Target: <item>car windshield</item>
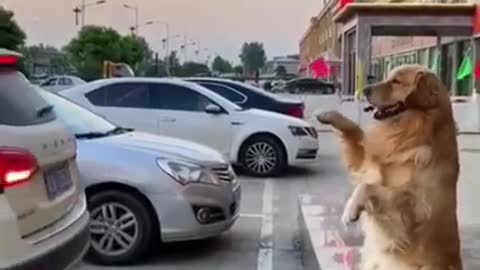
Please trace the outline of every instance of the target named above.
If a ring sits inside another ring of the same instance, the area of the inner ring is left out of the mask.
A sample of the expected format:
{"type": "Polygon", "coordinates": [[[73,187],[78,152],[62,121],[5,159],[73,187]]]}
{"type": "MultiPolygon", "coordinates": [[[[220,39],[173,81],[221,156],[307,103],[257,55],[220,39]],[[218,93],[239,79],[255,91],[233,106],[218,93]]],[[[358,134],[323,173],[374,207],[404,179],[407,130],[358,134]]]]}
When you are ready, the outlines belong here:
{"type": "Polygon", "coordinates": [[[115,125],[92,112],[56,94],[40,89],[37,90],[43,98],[52,106],[56,116],[65,122],[65,123],[75,135],[92,134],[106,134],[117,128],[115,125]]]}

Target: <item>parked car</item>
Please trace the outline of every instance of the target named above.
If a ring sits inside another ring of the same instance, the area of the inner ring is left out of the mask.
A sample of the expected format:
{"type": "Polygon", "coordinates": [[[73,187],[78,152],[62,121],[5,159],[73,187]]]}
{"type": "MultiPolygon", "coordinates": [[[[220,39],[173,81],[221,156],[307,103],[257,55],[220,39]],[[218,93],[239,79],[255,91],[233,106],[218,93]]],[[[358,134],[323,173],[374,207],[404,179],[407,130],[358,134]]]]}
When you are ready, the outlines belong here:
{"type": "Polygon", "coordinates": [[[87,257],[91,261],[103,264],[120,264],[136,262],[146,255],[152,244],[160,241],[171,242],[198,239],[216,236],[230,229],[238,217],[241,193],[240,185],[230,164],[215,150],[192,142],[140,132],[120,127],[56,94],[40,90],[44,98],[54,107],[54,111],[76,135],[78,148],[78,162],[92,217],[90,229],[92,245],[87,257]]]}
{"type": "Polygon", "coordinates": [[[60,92],[61,94],[119,124],[145,131],[193,141],[209,146],[221,152],[233,163],[242,165],[249,174],[260,176],[277,175],[289,165],[302,164],[316,160],[318,148],[317,134],[313,126],[301,119],[263,110],[242,108],[219,95],[197,84],[177,79],[137,78],[117,78],[96,81],[60,92]]]}
{"type": "Polygon", "coordinates": [[[303,101],[297,99],[285,98],[270,93],[257,87],[244,83],[229,80],[212,78],[190,78],[186,81],[197,83],[211,90],[243,108],[256,108],[280,113],[295,117],[302,118],[304,117],[304,111],[305,107],[303,101]]]}
{"type": "Polygon", "coordinates": [[[313,78],[297,78],[299,79],[294,79],[286,82],[285,87],[286,90],[291,93],[297,93],[326,94],[335,94],[335,85],[332,83],[323,81],[313,78]]]}
{"type": "Polygon", "coordinates": [[[63,75],[65,76],[53,76],[48,78],[40,84],[40,87],[44,88],[46,90],[54,92],[58,92],[72,87],[78,85],[86,83],[85,81],[77,77],[73,76],[69,76],[63,75]]]}
{"type": "Polygon", "coordinates": [[[79,185],[79,174],[76,162],[76,147],[74,137],[52,111],[50,106],[35,92],[34,87],[17,69],[20,55],[0,48],[0,134],[0,227],[0,269],[37,269],[62,270],[72,266],[79,262],[88,248],[89,240],[88,226],[89,218],[84,194],[79,185]]]}

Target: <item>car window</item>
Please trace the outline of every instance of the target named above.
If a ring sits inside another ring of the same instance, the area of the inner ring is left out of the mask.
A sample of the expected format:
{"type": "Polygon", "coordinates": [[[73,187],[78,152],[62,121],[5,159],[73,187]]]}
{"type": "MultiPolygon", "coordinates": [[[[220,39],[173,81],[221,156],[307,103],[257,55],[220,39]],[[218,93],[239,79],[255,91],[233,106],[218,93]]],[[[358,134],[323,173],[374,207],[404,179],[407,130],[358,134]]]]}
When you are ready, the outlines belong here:
{"type": "Polygon", "coordinates": [[[151,94],[151,101],[154,108],[169,110],[194,111],[201,111],[203,112],[206,106],[213,103],[211,100],[193,90],[180,86],[171,84],[163,83],[156,84],[150,84],[151,94]]]}
{"type": "Polygon", "coordinates": [[[103,87],[92,91],[85,94],[85,96],[93,105],[98,106],[105,106],[106,104],[106,99],[107,95],[108,87],[103,87]]]}
{"type": "Polygon", "coordinates": [[[87,99],[93,104],[99,106],[119,107],[136,108],[147,108],[151,107],[150,102],[148,85],[141,83],[117,83],[102,87],[87,94],[86,95],[87,99]]]}
{"type": "Polygon", "coordinates": [[[0,72],[0,125],[24,126],[39,124],[55,120],[55,115],[51,112],[40,113],[44,108],[48,107],[48,103],[40,96],[38,94],[34,88],[35,86],[24,77],[21,73],[15,72],[0,72]]]}
{"type": "Polygon", "coordinates": [[[61,78],[60,77],[59,82],[58,84],[64,86],[69,86],[73,85],[73,81],[69,78],[61,78]]]}
{"type": "Polygon", "coordinates": [[[54,106],[54,112],[75,134],[81,134],[95,132],[103,133],[111,130],[115,128],[113,124],[103,118],[84,108],[56,94],[44,90],[38,89],[39,94],[50,104],[54,106]]]}
{"type": "Polygon", "coordinates": [[[53,79],[49,79],[45,82],[40,85],[42,86],[54,86],[56,84],[57,80],[57,78],[51,78],[53,79]]]}
{"type": "Polygon", "coordinates": [[[214,83],[201,83],[199,84],[218,94],[231,101],[235,103],[240,104],[246,101],[246,97],[245,96],[234,89],[230,88],[229,87],[214,83]]]}

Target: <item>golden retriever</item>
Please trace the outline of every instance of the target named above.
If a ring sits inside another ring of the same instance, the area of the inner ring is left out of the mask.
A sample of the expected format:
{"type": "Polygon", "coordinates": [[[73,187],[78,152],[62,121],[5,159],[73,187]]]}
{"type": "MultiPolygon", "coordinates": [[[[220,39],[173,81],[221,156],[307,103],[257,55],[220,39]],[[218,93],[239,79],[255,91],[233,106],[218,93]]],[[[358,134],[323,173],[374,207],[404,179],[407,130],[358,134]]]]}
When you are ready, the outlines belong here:
{"type": "Polygon", "coordinates": [[[342,219],[346,223],[355,222],[360,217],[365,234],[363,270],[461,270],[460,245],[456,207],[456,192],[459,170],[455,123],[448,91],[437,76],[423,66],[415,65],[404,65],[393,70],[385,81],[368,86],[363,92],[366,99],[371,106],[367,107],[366,111],[374,110],[375,123],[365,132],[354,122],[335,111],[326,112],[316,117],[320,122],[331,125],[339,132],[343,148],[343,157],[347,167],[356,178],[354,190],[347,203],[342,219]]]}

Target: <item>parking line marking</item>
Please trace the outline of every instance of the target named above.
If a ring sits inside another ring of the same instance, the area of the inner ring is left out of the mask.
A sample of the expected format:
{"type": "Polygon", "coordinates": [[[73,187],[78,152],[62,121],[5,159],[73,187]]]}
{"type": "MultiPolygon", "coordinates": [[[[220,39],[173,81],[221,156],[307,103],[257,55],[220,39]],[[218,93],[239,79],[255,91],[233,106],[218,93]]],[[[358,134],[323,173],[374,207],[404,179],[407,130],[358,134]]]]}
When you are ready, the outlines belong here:
{"type": "Polygon", "coordinates": [[[251,218],[263,218],[264,216],[263,214],[247,213],[240,213],[240,217],[251,218]]]}
{"type": "Polygon", "coordinates": [[[262,209],[263,216],[262,221],[260,236],[260,247],[258,257],[257,266],[257,270],[273,270],[273,183],[271,179],[267,179],[265,182],[264,187],[262,209]]]}

